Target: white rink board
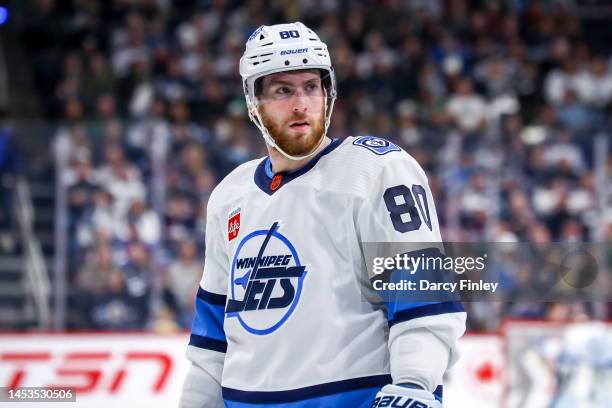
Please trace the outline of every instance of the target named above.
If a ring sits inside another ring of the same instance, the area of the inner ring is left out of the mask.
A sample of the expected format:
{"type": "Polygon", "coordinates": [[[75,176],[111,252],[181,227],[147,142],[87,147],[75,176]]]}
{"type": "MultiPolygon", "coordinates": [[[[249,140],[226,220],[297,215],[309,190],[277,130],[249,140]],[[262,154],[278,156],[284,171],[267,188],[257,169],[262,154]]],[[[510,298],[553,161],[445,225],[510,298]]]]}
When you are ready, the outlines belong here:
{"type": "MultiPolygon", "coordinates": [[[[83,391],[77,392],[77,403],[3,403],[3,406],[25,407],[31,405],[58,408],[104,408],[113,407],[148,408],[177,407],[183,380],[188,368],[185,352],[189,334],[164,336],[146,333],[114,334],[89,333],[85,334],[22,334],[0,335],[0,387],[9,386],[19,371],[23,372],[20,386],[35,386],[58,385],[83,387],[83,391]]],[[[495,407],[500,405],[503,363],[502,342],[498,336],[467,335],[460,342],[461,358],[446,380],[444,392],[445,408],[474,407],[495,407]]]]}
{"type": "Polygon", "coordinates": [[[118,334],[91,333],[87,334],[34,334],[0,335],[0,387],[9,386],[21,372],[20,386],[38,387],[49,385],[77,386],[85,389],[77,393],[77,402],[15,403],[4,403],[0,405],[21,408],[28,406],[63,408],[97,408],[120,407],[139,408],[178,407],[178,398],[188,366],[185,356],[188,334],[161,336],[146,333],[118,334]]]}
{"type": "Polygon", "coordinates": [[[504,347],[502,339],[497,335],[465,335],[459,342],[460,359],[444,379],[444,390],[443,395],[445,408],[496,408],[502,406],[504,387],[505,364],[504,347]]]}

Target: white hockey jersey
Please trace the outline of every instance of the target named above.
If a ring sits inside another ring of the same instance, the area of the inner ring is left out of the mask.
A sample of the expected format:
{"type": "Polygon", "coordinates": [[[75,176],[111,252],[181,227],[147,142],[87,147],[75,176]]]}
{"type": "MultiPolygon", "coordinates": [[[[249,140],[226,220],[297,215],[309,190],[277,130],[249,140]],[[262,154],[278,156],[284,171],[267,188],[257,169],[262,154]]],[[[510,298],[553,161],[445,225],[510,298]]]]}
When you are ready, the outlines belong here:
{"type": "Polygon", "coordinates": [[[272,407],[369,407],[378,389],[410,369],[410,350],[394,345],[396,340],[411,330],[426,329],[435,334],[450,352],[450,366],[455,358],[455,343],[465,330],[465,315],[461,302],[403,302],[397,307],[365,300],[363,294],[373,289],[367,278],[363,244],[369,242],[441,242],[435,206],[424,172],[413,158],[394,144],[370,135],[333,141],[304,167],[292,172],[273,175],[268,158],[251,161],[238,167],[218,185],[208,201],[205,268],[196,301],[196,313],[187,354],[194,370],[205,374],[188,376],[183,397],[183,406],[272,407]]]}

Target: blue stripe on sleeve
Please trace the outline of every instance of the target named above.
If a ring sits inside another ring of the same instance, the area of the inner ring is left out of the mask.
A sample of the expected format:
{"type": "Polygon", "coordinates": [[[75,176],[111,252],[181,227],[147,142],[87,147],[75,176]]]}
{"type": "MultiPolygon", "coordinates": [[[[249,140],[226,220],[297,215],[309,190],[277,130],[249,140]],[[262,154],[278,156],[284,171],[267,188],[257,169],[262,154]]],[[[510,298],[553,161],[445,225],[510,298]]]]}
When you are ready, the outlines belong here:
{"type": "MultiPolygon", "coordinates": [[[[387,317],[389,326],[416,318],[447,313],[463,312],[464,310],[459,294],[454,292],[448,292],[444,290],[430,291],[416,290],[418,291],[379,291],[387,306],[387,317]]],[[[392,283],[398,283],[402,281],[410,281],[415,283],[419,289],[419,281],[424,277],[433,282],[451,282],[454,277],[452,273],[443,269],[424,269],[420,268],[415,271],[410,269],[396,269],[387,274],[386,279],[392,283]]],[[[409,252],[401,255],[417,258],[421,257],[429,260],[438,258],[444,262],[445,255],[441,253],[439,249],[431,247],[409,252]]]]}
{"type": "Polygon", "coordinates": [[[389,321],[389,325],[390,327],[396,324],[418,318],[422,317],[431,316],[448,313],[464,312],[463,304],[459,301],[453,301],[451,302],[444,302],[424,304],[419,306],[415,306],[402,310],[395,311],[389,321]]]}
{"type": "Polygon", "coordinates": [[[189,344],[198,347],[224,352],[227,347],[226,337],[223,328],[225,300],[225,296],[212,293],[199,288],[195,303],[195,314],[192,326],[192,335],[189,344]]]}
{"type": "Polygon", "coordinates": [[[225,306],[227,297],[224,295],[217,294],[210,292],[207,291],[199,287],[197,294],[197,298],[198,298],[206,302],[216,305],[220,305],[225,306]]]}

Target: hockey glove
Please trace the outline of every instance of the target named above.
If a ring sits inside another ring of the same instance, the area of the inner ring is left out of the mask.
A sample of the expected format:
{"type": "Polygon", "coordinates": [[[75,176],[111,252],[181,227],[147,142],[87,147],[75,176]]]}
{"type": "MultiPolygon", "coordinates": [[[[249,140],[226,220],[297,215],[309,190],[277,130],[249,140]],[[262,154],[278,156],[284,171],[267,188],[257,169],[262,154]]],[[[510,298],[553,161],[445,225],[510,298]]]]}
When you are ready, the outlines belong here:
{"type": "Polygon", "coordinates": [[[381,408],[385,407],[402,408],[442,408],[442,404],[437,400],[431,392],[422,389],[412,388],[407,386],[403,386],[388,384],[383,387],[377,394],[371,408],[381,408]]]}

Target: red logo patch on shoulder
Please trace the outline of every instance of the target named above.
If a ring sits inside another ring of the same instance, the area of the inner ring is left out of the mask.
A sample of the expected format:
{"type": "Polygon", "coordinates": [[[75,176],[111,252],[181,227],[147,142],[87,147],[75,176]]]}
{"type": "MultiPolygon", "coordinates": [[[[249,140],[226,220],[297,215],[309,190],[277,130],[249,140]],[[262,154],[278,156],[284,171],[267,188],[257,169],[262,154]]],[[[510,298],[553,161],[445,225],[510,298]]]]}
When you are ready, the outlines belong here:
{"type": "Polygon", "coordinates": [[[230,216],[228,220],[228,241],[231,241],[237,237],[239,233],[240,225],[240,209],[238,209],[230,214],[230,216]]]}

